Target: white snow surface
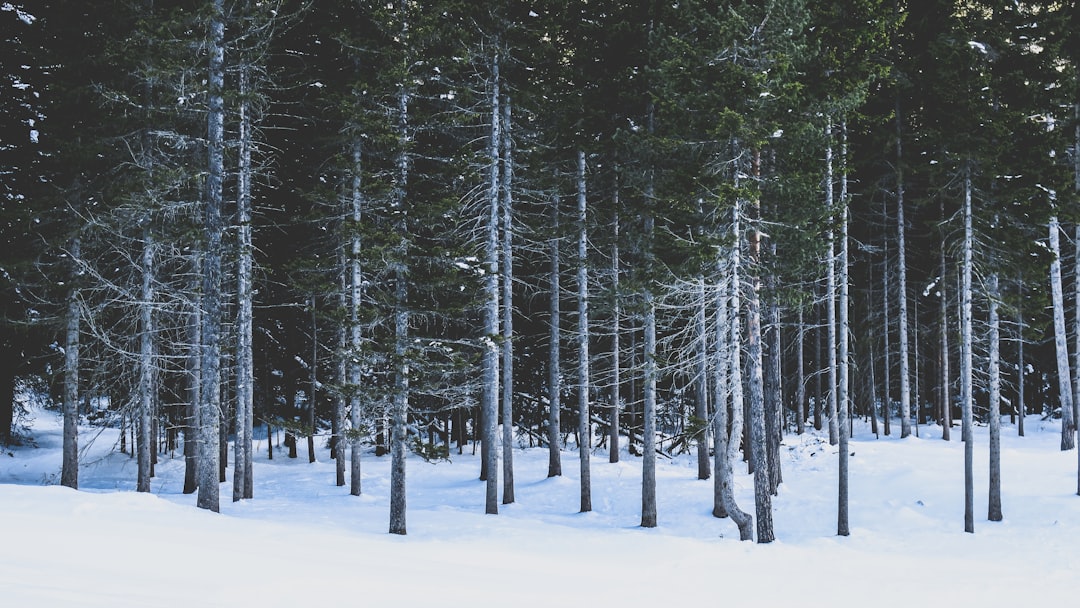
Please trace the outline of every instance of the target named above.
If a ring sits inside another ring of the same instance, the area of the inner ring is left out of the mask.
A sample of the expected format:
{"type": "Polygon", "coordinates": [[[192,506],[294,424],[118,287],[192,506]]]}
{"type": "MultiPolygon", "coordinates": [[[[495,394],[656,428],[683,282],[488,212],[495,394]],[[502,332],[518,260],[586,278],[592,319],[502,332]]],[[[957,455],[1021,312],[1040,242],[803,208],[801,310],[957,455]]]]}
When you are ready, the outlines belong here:
{"type": "MultiPolygon", "coordinates": [[[[547,479],[547,448],[523,448],[514,453],[517,503],[500,507],[500,515],[484,515],[484,483],[478,480],[479,455],[452,453],[453,463],[430,464],[412,456],[408,464],[408,536],[388,535],[389,457],[364,456],[362,497],[334,484],[334,465],[320,439],[319,462],[288,458],[279,450],[267,461],[265,438],[256,445],[254,500],[231,503],[231,480],[221,485],[221,514],[196,509],[194,495],[183,495],[183,455],[162,455],[149,494],[135,493],[136,462],[116,450],[116,430],[81,429],[82,461],[79,492],[59,486],[61,423],[54,412],[38,411],[32,431],[35,445],[5,449],[0,456],[0,604],[7,606],[495,606],[678,606],[690,601],[720,606],[1040,606],[1075,597],[1080,576],[1080,498],[1077,494],[1077,451],[1061,452],[1059,423],[1029,416],[1023,439],[1005,417],[1003,428],[1003,523],[987,522],[987,428],[976,429],[976,534],[963,533],[963,449],[960,441],[942,442],[939,427],[920,427],[921,438],[876,438],[859,422],[851,446],[851,537],[836,537],[837,451],[820,432],[785,436],[782,450],[784,482],[773,502],[777,541],[767,545],[740,542],[733,522],[711,516],[713,482],[696,479],[696,463],[690,455],[658,460],[658,528],[639,528],[641,460],[624,452],[620,464],[608,464],[605,449],[592,457],[593,513],[579,514],[577,451],[563,450],[563,477],[547,479]]],[[[737,499],[744,510],[753,511],[753,483],[740,462],[736,464],[737,499]]]]}

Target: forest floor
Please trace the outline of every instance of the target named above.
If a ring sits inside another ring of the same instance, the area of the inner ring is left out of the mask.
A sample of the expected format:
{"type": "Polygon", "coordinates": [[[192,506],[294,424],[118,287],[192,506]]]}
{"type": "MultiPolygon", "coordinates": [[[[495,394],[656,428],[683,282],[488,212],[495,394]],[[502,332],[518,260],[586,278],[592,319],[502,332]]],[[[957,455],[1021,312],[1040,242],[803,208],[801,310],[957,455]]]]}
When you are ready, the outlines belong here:
{"type": "MultiPolygon", "coordinates": [[[[1029,416],[1023,438],[1004,420],[1002,465],[1003,523],[987,522],[988,455],[986,426],[975,430],[975,535],[963,532],[963,447],[959,441],[943,442],[938,427],[921,427],[919,438],[888,437],[876,438],[859,422],[851,446],[851,537],[836,537],[837,451],[820,432],[786,436],[782,449],[783,484],[773,501],[776,541],[765,546],[741,541],[732,521],[711,517],[713,482],[696,479],[696,462],[690,455],[658,460],[658,528],[639,528],[641,460],[624,452],[620,464],[609,464],[605,449],[592,456],[593,513],[579,514],[578,453],[562,451],[563,477],[547,479],[547,449],[523,448],[513,452],[517,503],[501,506],[499,515],[484,515],[484,483],[478,480],[479,456],[468,452],[434,465],[411,455],[408,465],[408,536],[388,535],[389,457],[364,456],[362,497],[334,484],[334,466],[321,439],[316,463],[287,458],[277,449],[268,461],[265,439],[256,446],[254,500],[231,503],[231,480],[221,486],[221,514],[196,509],[194,495],[183,495],[183,456],[161,455],[150,494],[135,493],[136,462],[119,451],[116,429],[82,428],[80,492],[60,487],[61,423],[55,411],[35,411],[30,443],[0,452],[0,599],[5,606],[315,606],[345,600],[355,605],[546,606],[676,606],[692,600],[712,605],[1039,606],[1076,597],[1080,575],[1080,498],[1077,494],[1077,451],[1060,452],[1060,424],[1029,416]]],[[[753,512],[753,481],[737,463],[737,500],[744,510],[753,512]]]]}

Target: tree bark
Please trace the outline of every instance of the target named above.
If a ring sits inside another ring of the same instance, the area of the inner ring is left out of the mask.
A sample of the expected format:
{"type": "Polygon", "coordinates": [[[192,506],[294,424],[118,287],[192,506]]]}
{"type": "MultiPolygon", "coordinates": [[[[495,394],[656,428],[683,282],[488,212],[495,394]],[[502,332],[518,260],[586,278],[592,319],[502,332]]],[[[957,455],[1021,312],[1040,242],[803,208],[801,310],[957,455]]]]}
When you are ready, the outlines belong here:
{"type": "Polygon", "coordinates": [[[513,292],[513,200],[512,196],[513,174],[512,140],[510,130],[512,114],[509,96],[503,96],[501,127],[501,157],[502,173],[500,178],[502,223],[501,257],[502,317],[502,402],[501,406],[503,423],[502,429],[503,481],[503,504],[515,503],[513,458],[514,438],[514,413],[513,408],[514,380],[513,317],[514,313],[513,292]]]}
{"type": "Polygon", "coordinates": [[[909,364],[909,337],[906,250],[906,232],[902,143],[902,126],[899,99],[897,105],[896,123],[897,127],[896,150],[897,196],[897,239],[898,293],[899,315],[898,324],[899,338],[901,439],[911,435],[911,398],[909,364]]]}
{"type": "Polygon", "coordinates": [[[618,185],[617,181],[613,196],[613,207],[616,211],[613,225],[614,237],[612,249],[612,286],[613,300],[612,321],[613,325],[612,340],[612,376],[611,411],[609,427],[609,463],[619,463],[620,437],[621,390],[621,311],[620,278],[619,230],[620,226],[618,185]]]}
{"type": "Polygon", "coordinates": [[[389,533],[402,535],[406,534],[406,454],[410,367],[407,360],[407,350],[409,339],[409,316],[407,308],[407,298],[406,275],[403,261],[398,261],[395,270],[395,310],[394,314],[395,336],[395,366],[391,418],[391,464],[389,533]]]}
{"type": "Polygon", "coordinates": [[[151,464],[153,447],[151,437],[152,415],[154,400],[153,306],[154,294],[153,284],[154,278],[154,240],[147,227],[143,234],[143,247],[140,272],[142,280],[139,306],[140,326],[139,344],[140,342],[138,390],[139,395],[137,457],[137,492],[150,492],[151,464]]]}
{"type": "Polygon", "coordinates": [[[1002,509],[1001,484],[1000,411],[1001,393],[999,300],[1000,296],[998,275],[994,273],[987,278],[988,291],[989,359],[989,482],[988,517],[989,521],[999,521],[1003,520],[1002,509]]]}
{"type": "Polygon", "coordinates": [[[483,320],[484,324],[483,379],[481,402],[483,432],[481,445],[483,477],[486,481],[486,514],[498,514],[498,453],[496,449],[498,407],[499,371],[499,308],[500,302],[499,279],[499,152],[501,114],[499,107],[500,102],[499,59],[497,55],[492,59],[491,126],[488,157],[490,172],[487,212],[484,225],[486,229],[483,320]]]}
{"type": "Polygon", "coordinates": [[[1063,452],[1075,448],[1075,432],[1076,428],[1072,398],[1072,385],[1069,361],[1061,270],[1061,251],[1059,239],[1060,228],[1056,214],[1049,219],[1049,241],[1052,257],[1050,271],[1054,324],[1055,346],[1058,376],[1058,381],[1062,431],[1060,447],[1063,452]]]}
{"type": "Polygon", "coordinates": [[[357,496],[362,494],[361,463],[362,443],[360,435],[362,424],[360,397],[362,332],[359,313],[362,302],[363,277],[360,258],[361,248],[360,226],[363,205],[362,182],[362,145],[360,139],[355,139],[352,146],[352,161],[351,207],[349,211],[352,222],[350,244],[349,279],[349,353],[348,376],[348,408],[350,416],[351,436],[349,441],[350,449],[350,495],[357,496]]]}
{"type": "Polygon", "coordinates": [[[577,154],[578,252],[577,266],[578,308],[578,431],[580,470],[580,512],[588,512],[592,511],[591,498],[590,454],[591,450],[590,414],[589,399],[590,394],[589,339],[588,298],[587,218],[586,214],[587,202],[585,173],[586,169],[586,158],[583,150],[579,150],[577,154]]]}
{"type": "Polygon", "coordinates": [[[248,106],[248,66],[241,66],[238,80],[240,97],[238,112],[239,165],[237,179],[237,219],[238,229],[237,300],[236,395],[235,423],[236,427],[236,440],[234,446],[233,501],[253,497],[252,455],[253,431],[253,395],[254,373],[252,333],[253,329],[253,303],[252,270],[253,262],[251,178],[251,119],[248,106]]]}
{"type": "MultiPolygon", "coordinates": [[[[63,438],[61,485],[75,489],[78,489],[78,425],[79,419],[78,404],[81,308],[79,302],[79,295],[73,281],[68,294],[66,328],[64,352],[63,438]]],[[[70,254],[72,261],[77,263],[81,254],[81,243],[77,236],[72,242],[70,254]]]]}
{"type": "Polygon", "coordinates": [[[974,533],[973,490],[973,425],[972,348],[973,344],[972,333],[972,259],[973,239],[972,216],[972,189],[970,168],[965,168],[964,179],[964,237],[961,296],[961,312],[962,354],[961,373],[963,416],[962,434],[964,443],[965,463],[965,532],[974,533]]]}
{"type": "Polygon", "coordinates": [[[222,203],[222,186],[224,171],[224,108],[223,99],[224,77],[224,13],[223,0],[214,0],[211,27],[211,42],[209,66],[208,165],[207,193],[204,214],[205,251],[203,266],[203,303],[201,359],[200,424],[198,461],[199,483],[197,506],[215,512],[219,510],[219,414],[221,408],[220,356],[221,277],[222,203]]]}
{"type": "MultiPolygon", "coordinates": [[[[827,327],[828,337],[827,346],[828,368],[828,409],[829,439],[830,445],[835,445],[839,442],[837,420],[837,389],[838,385],[836,349],[837,339],[837,327],[836,310],[837,302],[836,267],[836,248],[834,231],[830,228],[827,233],[828,249],[826,264],[826,285],[827,327]]],[[[833,190],[833,162],[832,129],[831,124],[825,133],[829,141],[825,150],[826,166],[826,179],[825,190],[826,206],[835,213],[835,204],[833,190]]]]}
{"type": "Polygon", "coordinates": [[[549,243],[551,264],[550,275],[550,296],[548,386],[549,407],[548,432],[549,456],[548,477],[562,476],[559,432],[560,433],[561,386],[560,351],[561,334],[560,321],[560,278],[559,207],[558,194],[552,196],[551,208],[552,226],[552,236],[549,243]]]}
{"type": "MultiPolygon", "coordinates": [[[[761,307],[760,303],[761,279],[756,269],[760,268],[762,232],[755,225],[748,232],[749,254],[749,266],[752,270],[748,275],[749,288],[746,311],[749,402],[750,412],[750,440],[754,470],[755,502],[757,543],[768,543],[774,541],[771,500],[771,490],[768,475],[769,468],[765,419],[764,388],[762,347],[761,307]]],[[[755,200],[752,204],[753,219],[760,219],[760,202],[755,200]]],[[[760,152],[754,151],[754,176],[759,174],[760,152]]]]}
{"type": "MultiPolygon", "coordinates": [[[[656,408],[657,404],[656,313],[653,289],[650,282],[654,252],[653,247],[655,188],[652,173],[650,169],[645,190],[644,245],[646,279],[642,288],[643,310],[644,317],[643,356],[644,385],[643,390],[643,443],[641,527],[651,528],[657,526],[656,477],[656,408]]],[[[652,120],[653,110],[649,107],[648,129],[651,135],[653,129],[652,120]]]]}
{"type": "MultiPolygon", "coordinates": [[[[940,295],[940,312],[939,316],[940,332],[941,405],[942,409],[942,440],[947,441],[951,440],[952,417],[952,401],[951,386],[948,309],[946,272],[945,241],[944,233],[942,233],[942,241],[939,251],[939,265],[940,277],[938,283],[940,295]]],[[[944,210],[944,202],[942,201],[940,206],[943,226],[945,221],[944,210]]]]}
{"type": "Polygon", "coordinates": [[[841,195],[840,205],[841,223],[839,273],[838,279],[840,292],[838,306],[839,339],[837,356],[839,367],[838,371],[839,459],[838,508],[838,520],[837,535],[842,536],[850,535],[848,502],[849,460],[849,417],[851,413],[849,394],[849,273],[849,210],[847,168],[847,131],[846,122],[842,122],[841,127],[843,172],[841,178],[841,195]]]}

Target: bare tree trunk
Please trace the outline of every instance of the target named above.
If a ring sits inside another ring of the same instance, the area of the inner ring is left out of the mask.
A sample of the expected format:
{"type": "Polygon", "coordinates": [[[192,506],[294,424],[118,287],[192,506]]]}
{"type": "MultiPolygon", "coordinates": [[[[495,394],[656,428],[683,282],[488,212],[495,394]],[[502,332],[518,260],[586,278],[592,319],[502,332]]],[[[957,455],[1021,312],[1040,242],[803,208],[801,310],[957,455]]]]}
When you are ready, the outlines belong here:
{"type": "MultiPolygon", "coordinates": [[[[201,397],[201,318],[200,303],[196,300],[192,305],[192,310],[189,315],[187,330],[189,346],[186,360],[188,385],[188,402],[185,408],[184,439],[185,473],[184,494],[195,493],[198,488],[198,452],[197,447],[200,425],[199,420],[201,397]]],[[[196,255],[194,276],[199,276],[201,266],[196,255]]],[[[198,291],[193,284],[192,291],[198,291]]]]}
{"type": "Polygon", "coordinates": [[[360,260],[361,242],[359,229],[362,212],[362,144],[358,139],[353,141],[352,154],[353,161],[351,193],[351,209],[352,231],[350,247],[349,278],[350,291],[349,306],[349,326],[348,407],[350,415],[351,435],[349,442],[350,446],[350,495],[360,496],[362,491],[361,474],[361,462],[362,444],[360,434],[362,419],[359,392],[361,377],[360,356],[362,345],[362,336],[359,313],[362,302],[363,277],[360,260]]]}
{"type": "MultiPolygon", "coordinates": [[[[1025,323],[1022,303],[1017,305],[1017,326],[1018,338],[1017,343],[1018,351],[1017,358],[1018,362],[1017,395],[1017,424],[1018,436],[1023,437],[1026,413],[1025,394],[1026,375],[1025,344],[1025,337],[1024,335],[1025,323]]],[[[1023,299],[1022,286],[1021,287],[1021,303],[1023,299]]]]}
{"type": "Polygon", "coordinates": [[[1000,324],[998,311],[1000,294],[998,284],[998,276],[995,272],[988,277],[989,333],[989,432],[989,485],[988,518],[991,522],[1003,520],[1001,497],[1001,470],[1000,461],[1001,457],[1000,440],[1001,431],[1000,424],[1001,381],[1000,368],[1000,324]]]}
{"type": "Polygon", "coordinates": [[[150,492],[152,450],[151,429],[154,398],[153,323],[153,308],[154,291],[153,287],[154,249],[154,240],[147,227],[143,234],[143,248],[140,272],[142,281],[139,306],[140,329],[139,377],[138,381],[139,409],[137,456],[137,492],[150,492]]]}
{"type": "Polygon", "coordinates": [[[743,385],[741,356],[740,299],[740,210],[737,205],[733,211],[733,225],[734,241],[729,252],[726,293],[721,293],[719,297],[715,363],[717,380],[714,384],[716,414],[714,421],[715,450],[714,455],[715,480],[714,485],[714,517],[730,516],[740,530],[740,540],[753,540],[753,519],[751,515],[742,511],[735,502],[732,484],[732,463],[738,452],[739,442],[735,440],[739,435],[743,426],[743,385]],[[727,397],[729,393],[732,418],[729,431],[727,397]]]}
{"type": "Polygon", "coordinates": [[[796,377],[796,398],[797,434],[801,435],[805,433],[806,411],[806,387],[805,364],[805,327],[804,310],[800,305],[798,312],[798,324],[796,337],[797,341],[796,360],[797,364],[796,377]]]}
{"type": "Polygon", "coordinates": [[[839,272],[838,283],[840,288],[838,318],[839,328],[838,359],[839,366],[838,373],[839,457],[838,522],[837,535],[846,536],[850,535],[848,506],[849,448],[849,418],[850,414],[849,383],[849,246],[848,230],[849,224],[849,209],[847,171],[847,133],[846,122],[841,123],[843,173],[841,177],[841,196],[840,205],[841,223],[839,272]]]}
{"type": "Polygon", "coordinates": [[[972,333],[972,257],[973,239],[972,216],[972,189],[970,168],[965,168],[964,181],[964,239],[961,298],[961,312],[962,354],[961,373],[963,416],[962,434],[964,443],[965,461],[965,532],[974,533],[973,496],[973,428],[972,348],[973,344],[972,333]]]}
{"type": "Polygon", "coordinates": [[[586,169],[586,160],[584,150],[579,150],[577,155],[578,244],[577,275],[578,297],[578,435],[578,447],[580,463],[580,512],[592,511],[591,498],[590,454],[591,450],[590,413],[589,400],[590,392],[588,295],[587,218],[586,213],[587,203],[585,173],[586,169]]]}
{"type": "MultiPolygon", "coordinates": [[[[836,445],[839,439],[837,421],[837,385],[838,387],[836,348],[837,342],[837,329],[836,308],[837,304],[836,267],[836,251],[835,236],[831,228],[827,231],[828,251],[826,265],[826,296],[828,339],[827,344],[828,370],[828,417],[830,445],[836,445]]],[[[825,195],[827,207],[835,212],[835,204],[833,192],[833,162],[832,129],[831,124],[825,133],[829,141],[825,150],[826,166],[826,174],[825,195]]]]}
{"type": "Polygon", "coordinates": [[[708,300],[706,293],[704,276],[700,273],[696,279],[696,306],[694,326],[695,360],[696,360],[694,385],[695,397],[695,427],[697,434],[695,440],[697,453],[698,471],[698,479],[709,479],[711,472],[709,457],[708,415],[708,381],[707,338],[706,323],[708,300]]]}
{"type": "Polygon", "coordinates": [[[395,358],[394,387],[391,416],[391,465],[390,514],[389,533],[402,535],[406,534],[406,452],[409,391],[409,365],[407,361],[407,349],[409,338],[409,317],[407,309],[407,293],[404,261],[399,261],[395,270],[395,358]]]}
{"type": "MultiPolygon", "coordinates": [[[[81,310],[78,291],[73,280],[68,295],[65,342],[64,347],[63,437],[63,448],[61,478],[61,485],[74,489],[78,489],[78,469],[79,375],[81,310]]],[[[79,237],[75,237],[71,243],[70,259],[77,264],[81,255],[81,245],[79,237]]],[[[11,429],[2,429],[5,433],[11,429]]]]}
{"type": "Polygon", "coordinates": [[[309,370],[309,376],[310,394],[307,405],[307,442],[309,463],[316,462],[315,442],[316,428],[316,409],[318,397],[318,351],[319,347],[317,315],[316,307],[317,303],[316,299],[313,295],[311,299],[312,321],[312,355],[309,370]]]}
{"type": "Polygon", "coordinates": [[[898,99],[896,121],[897,128],[896,149],[897,192],[897,236],[898,276],[899,330],[901,438],[909,436],[911,432],[911,404],[909,362],[909,333],[906,254],[906,226],[904,204],[904,177],[902,161],[902,129],[900,109],[898,99]]]}
{"type": "Polygon", "coordinates": [[[209,68],[208,157],[209,161],[205,210],[204,231],[206,239],[203,273],[203,301],[201,369],[199,454],[197,459],[199,483],[197,506],[215,512],[219,511],[219,431],[221,404],[220,359],[221,273],[222,203],[222,186],[224,171],[224,108],[223,99],[224,77],[224,13],[223,0],[214,0],[211,27],[211,42],[209,68]]]}
{"type": "Polygon", "coordinates": [[[483,473],[482,478],[486,480],[486,514],[498,514],[498,454],[495,444],[497,432],[499,373],[499,347],[495,339],[499,334],[499,307],[500,301],[499,278],[499,154],[501,112],[499,108],[500,101],[499,60],[497,54],[492,60],[492,90],[491,94],[492,118],[489,146],[490,171],[487,215],[484,224],[486,232],[484,290],[485,305],[483,311],[484,332],[483,373],[481,403],[483,431],[481,448],[483,473]]]}
{"type": "MultiPolygon", "coordinates": [[[[948,442],[951,438],[952,418],[952,403],[950,362],[948,310],[946,271],[947,272],[943,232],[941,245],[939,249],[939,261],[940,277],[938,284],[940,295],[940,349],[942,428],[942,439],[948,442]]],[[[944,202],[941,201],[941,219],[944,224],[944,202]]]]}
{"type": "Polygon", "coordinates": [[[1056,357],[1059,382],[1059,394],[1061,410],[1061,424],[1062,428],[1061,451],[1072,450],[1075,446],[1075,432],[1076,428],[1072,398],[1072,384],[1068,350],[1061,271],[1061,250],[1059,240],[1060,228],[1056,214],[1049,219],[1049,242],[1052,256],[1050,274],[1053,308],[1056,357]]]}
{"type": "MultiPolygon", "coordinates": [[[[891,435],[891,384],[892,380],[891,355],[891,322],[892,294],[889,267],[889,243],[887,235],[884,244],[885,260],[882,281],[883,286],[882,307],[884,322],[883,340],[884,344],[883,361],[883,395],[882,399],[884,424],[884,434],[887,436],[891,435]]],[[[887,216],[887,202],[885,202],[886,210],[887,216]]]]}
{"type": "Polygon", "coordinates": [[[618,182],[613,195],[613,207],[616,211],[614,222],[614,237],[612,249],[612,282],[613,302],[612,321],[613,325],[612,340],[612,381],[611,412],[609,428],[609,463],[619,463],[620,437],[621,390],[621,300],[619,288],[620,279],[619,234],[620,218],[618,208],[619,203],[618,182]]]}
{"type": "Polygon", "coordinates": [[[236,440],[234,448],[233,502],[252,497],[253,388],[254,378],[252,330],[253,324],[253,291],[252,284],[253,248],[251,220],[251,119],[248,110],[248,66],[241,66],[239,77],[239,166],[237,181],[238,263],[237,272],[237,297],[238,301],[236,367],[236,440]]]}
{"type": "Polygon", "coordinates": [[[513,454],[514,441],[513,410],[514,380],[513,321],[514,310],[513,297],[513,201],[512,196],[513,164],[511,131],[511,107],[509,97],[504,96],[502,105],[501,154],[502,171],[501,178],[502,241],[501,246],[502,263],[501,267],[502,303],[502,415],[503,493],[502,504],[515,503],[513,454]]]}
{"type": "MultiPolygon", "coordinates": [[[[390,420],[391,430],[391,468],[389,533],[406,535],[406,451],[410,369],[408,360],[409,326],[407,273],[408,248],[406,219],[401,218],[400,249],[393,264],[394,286],[394,384],[391,402],[390,420]]],[[[397,208],[404,208],[410,172],[410,160],[408,154],[410,93],[402,82],[398,92],[398,136],[399,154],[397,159],[398,183],[395,192],[397,208]]],[[[487,423],[491,426],[484,438],[487,445],[494,437],[493,416],[496,407],[495,394],[498,379],[497,358],[493,377],[485,377],[485,406],[489,409],[487,423]]],[[[486,335],[490,338],[496,335],[498,324],[496,315],[493,319],[488,312],[485,316],[486,335]]],[[[485,360],[496,357],[492,343],[485,350],[485,360]]],[[[492,478],[488,483],[490,505],[493,500],[490,490],[496,481],[492,478]]],[[[498,296],[488,287],[489,298],[498,296]]],[[[489,276],[495,276],[496,268],[492,267],[489,276]]],[[[398,6],[404,6],[404,0],[398,6]]]]}
{"type": "MultiPolygon", "coordinates": [[[[644,325],[644,342],[643,365],[644,376],[643,399],[643,445],[641,526],[648,528],[657,527],[656,478],[656,407],[657,403],[656,312],[652,285],[647,283],[643,285],[644,325]]],[[[655,190],[653,175],[650,168],[645,189],[644,243],[645,267],[647,272],[651,270],[654,258],[653,246],[655,190]]],[[[650,104],[648,115],[648,132],[653,133],[653,109],[650,104]]]]}
{"type": "MultiPolygon", "coordinates": [[[[752,270],[748,275],[749,285],[746,311],[749,402],[750,412],[750,440],[754,470],[755,502],[757,543],[768,543],[774,541],[770,485],[768,474],[769,469],[765,417],[760,293],[761,289],[761,279],[757,270],[760,266],[762,232],[755,226],[749,230],[749,266],[752,270]]],[[[759,176],[760,153],[754,150],[753,175],[759,176]]],[[[753,219],[760,219],[760,202],[755,200],[752,204],[753,219]]]]}
{"type": "Polygon", "coordinates": [[[558,194],[552,196],[552,236],[550,240],[550,256],[551,260],[550,281],[549,357],[548,372],[549,411],[548,430],[549,458],[548,477],[562,476],[559,433],[560,429],[561,390],[560,341],[560,298],[561,294],[560,283],[559,207],[558,194]]]}

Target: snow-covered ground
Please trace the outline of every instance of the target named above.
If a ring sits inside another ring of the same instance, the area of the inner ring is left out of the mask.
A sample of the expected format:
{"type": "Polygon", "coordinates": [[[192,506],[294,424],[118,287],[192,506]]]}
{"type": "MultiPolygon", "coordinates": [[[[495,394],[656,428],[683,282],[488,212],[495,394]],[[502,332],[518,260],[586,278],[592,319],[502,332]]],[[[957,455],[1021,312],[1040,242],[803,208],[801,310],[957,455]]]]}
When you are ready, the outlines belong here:
{"type": "MultiPolygon", "coordinates": [[[[334,485],[334,468],[324,448],[317,463],[266,456],[265,441],[257,446],[254,500],[231,503],[231,482],[222,485],[221,514],[196,509],[194,496],[182,494],[183,457],[162,456],[150,495],[134,493],[135,461],[116,451],[116,431],[104,430],[84,452],[78,493],[59,486],[60,422],[53,412],[38,411],[33,429],[34,447],[8,448],[0,456],[0,599],[2,606],[312,606],[316,605],[407,606],[679,606],[688,601],[717,606],[945,606],[1037,606],[1076,598],[1080,581],[1080,498],[1076,493],[1077,452],[1060,452],[1058,422],[1029,417],[1025,439],[1009,424],[1003,425],[1003,523],[986,522],[987,429],[976,429],[976,534],[963,533],[963,444],[940,441],[940,428],[922,427],[921,438],[876,438],[858,426],[851,444],[851,537],[836,537],[836,452],[820,434],[786,437],[782,450],[784,482],[773,504],[777,541],[768,545],[740,542],[733,522],[711,517],[712,481],[698,481],[693,458],[660,459],[658,474],[659,528],[641,529],[640,522],[640,459],[624,454],[621,464],[608,464],[605,452],[592,458],[593,513],[578,514],[577,452],[563,452],[564,477],[547,479],[547,450],[526,448],[515,452],[517,504],[502,506],[499,516],[483,514],[484,486],[478,479],[478,456],[453,454],[453,463],[430,464],[413,457],[408,468],[408,537],[387,535],[389,459],[367,456],[363,463],[363,497],[334,485]]],[[[739,464],[736,479],[740,506],[752,512],[752,480],[739,464]]],[[[87,427],[80,439],[85,446],[98,430],[87,427]]]]}

